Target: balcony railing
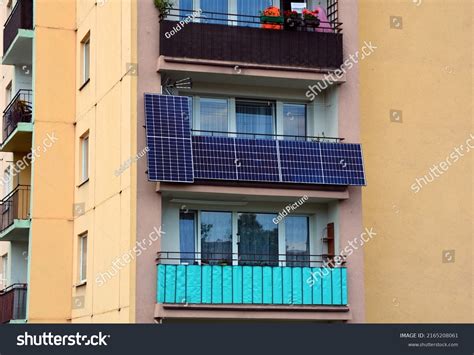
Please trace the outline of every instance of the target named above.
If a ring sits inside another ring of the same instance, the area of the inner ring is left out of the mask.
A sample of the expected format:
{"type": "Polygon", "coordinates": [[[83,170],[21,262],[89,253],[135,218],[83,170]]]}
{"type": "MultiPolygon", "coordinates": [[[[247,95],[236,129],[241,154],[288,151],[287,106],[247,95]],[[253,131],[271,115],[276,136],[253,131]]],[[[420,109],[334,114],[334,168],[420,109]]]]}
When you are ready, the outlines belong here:
{"type": "Polygon", "coordinates": [[[19,122],[32,122],[32,98],[33,92],[30,90],[20,89],[17,93],[13,98],[5,109],[3,113],[3,137],[2,143],[6,141],[7,139],[16,128],[19,122]]]}
{"type": "Polygon", "coordinates": [[[26,319],[26,308],[27,286],[26,284],[14,284],[0,291],[0,324],[8,323],[13,320],[17,320],[26,319]]]}
{"type": "Polygon", "coordinates": [[[3,54],[5,55],[13,41],[17,35],[19,29],[33,29],[33,0],[17,0],[17,1],[13,9],[4,26],[3,41],[3,54]]]}
{"type": "Polygon", "coordinates": [[[200,12],[198,16],[193,16],[186,20],[185,24],[179,25],[179,21],[184,19],[193,11],[173,8],[165,20],[160,23],[160,54],[168,57],[259,64],[283,67],[294,67],[324,69],[331,69],[340,67],[343,62],[342,31],[342,24],[335,21],[326,22],[322,21],[318,27],[307,25],[296,26],[294,30],[288,30],[285,24],[278,27],[282,29],[274,29],[262,28],[261,18],[257,16],[211,12],[200,12]]]}
{"type": "Polygon", "coordinates": [[[274,255],[270,256],[261,254],[198,253],[161,252],[158,256],[158,276],[157,299],[158,303],[171,304],[259,305],[274,305],[289,306],[293,305],[308,306],[342,306],[347,305],[347,270],[343,262],[335,266],[335,263],[329,263],[332,267],[326,267],[325,261],[333,260],[334,256],[324,255],[274,255]]]}
{"type": "Polygon", "coordinates": [[[26,220],[30,218],[29,210],[30,204],[30,185],[18,185],[12,192],[7,195],[4,199],[0,201],[1,221],[0,228],[0,232],[4,231],[13,224],[15,220],[26,220]]]}

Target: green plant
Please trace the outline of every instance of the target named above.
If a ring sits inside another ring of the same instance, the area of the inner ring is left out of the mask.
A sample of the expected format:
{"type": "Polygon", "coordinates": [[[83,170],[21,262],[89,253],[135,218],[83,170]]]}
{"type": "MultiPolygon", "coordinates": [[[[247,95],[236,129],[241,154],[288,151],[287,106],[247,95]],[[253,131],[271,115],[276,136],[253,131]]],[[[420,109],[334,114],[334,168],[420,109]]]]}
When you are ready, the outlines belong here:
{"type": "Polygon", "coordinates": [[[166,18],[170,11],[170,9],[172,6],[172,1],[170,0],[154,0],[155,7],[159,10],[159,14],[160,20],[164,20],[162,19],[166,18]]]}

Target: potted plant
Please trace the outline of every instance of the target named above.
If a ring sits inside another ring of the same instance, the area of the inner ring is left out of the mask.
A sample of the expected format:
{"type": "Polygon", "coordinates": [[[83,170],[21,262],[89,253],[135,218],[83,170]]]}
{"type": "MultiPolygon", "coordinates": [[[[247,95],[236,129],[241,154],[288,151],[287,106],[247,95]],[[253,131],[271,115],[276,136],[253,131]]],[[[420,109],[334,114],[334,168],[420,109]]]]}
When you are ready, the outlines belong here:
{"type": "Polygon", "coordinates": [[[167,17],[173,4],[171,0],[154,0],[155,7],[159,10],[159,14],[160,22],[167,17]]]}
{"type": "Polygon", "coordinates": [[[282,25],[285,19],[281,16],[280,9],[276,7],[272,6],[269,7],[262,11],[260,18],[261,24],[262,22],[262,28],[280,30],[282,29],[282,25]]]}
{"type": "Polygon", "coordinates": [[[318,17],[319,11],[317,10],[312,11],[305,9],[303,11],[303,17],[305,25],[309,27],[313,27],[314,28],[319,27],[320,23],[320,21],[318,17]]]}
{"type": "Polygon", "coordinates": [[[285,29],[290,30],[295,30],[303,25],[301,15],[296,11],[292,11],[288,10],[284,12],[284,21],[285,29]]]}

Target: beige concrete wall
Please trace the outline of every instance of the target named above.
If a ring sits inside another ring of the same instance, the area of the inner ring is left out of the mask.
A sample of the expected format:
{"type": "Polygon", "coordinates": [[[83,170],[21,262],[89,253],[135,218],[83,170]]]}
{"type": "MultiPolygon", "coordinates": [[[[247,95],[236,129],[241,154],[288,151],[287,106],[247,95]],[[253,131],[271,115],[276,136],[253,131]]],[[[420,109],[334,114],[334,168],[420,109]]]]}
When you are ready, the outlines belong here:
{"type": "Polygon", "coordinates": [[[368,187],[363,190],[364,224],[375,227],[379,235],[365,249],[366,298],[367,322],[473,322],[472,286],[473,260],[472,250],[473,152],[466,153],[466,141],[473,132],[472,91],[472,26],[473,6],[471,1],[384,1],[360,0],[360,42],[371,40],[378,47],[374,54],[361,63],[361,104],[362,138],[368,182],[368,187]],[[445,160],[463,143],[464,150],[457,161],[431,179],[430,168],[445,160]],[[416,192],[412,185],[425,174],[433,181],[416,192]],[[390,110],[402,111],[399,122],[391,120],[390,110]],[[401,17],[391,20],[391,16],[401,17]]]}
{"type": "Polygon", "coordinates": [[[35,4],[34,77],[34,88],[35,93],[33,146],[40,145],[48,134],[54,133],[59,140],[34,161],[32,172],[32,222],[30,240],[30,275],[28,301],[28,321],[33,323],[38,322],[69,322],[71,311],[71,289],[73,224],[72,219],[74,172],[74,126],[75,86],[74,76],[75,72],[75,7],[73,2],[62,0],[53,2],[45,0],[37,0],[35,4]]]}
{"type": "Polygon", "coordinates": [[[133,184],[136,168],[134,164],[120,174],[115,174],[121,165],[137,153],[134,141],[136,114],[136,76],[126,73],[136,61],[134,28],[136,24],[134,1],[108,0],[101,3],[77,0],[77,32],[75,40],[76,62],[76,84],[77,102],[75,116],[75,181],[74,200],[76,204],[83,204],[83,213],[76,213],[74,218],[73,267],[72,275],[73,297],[72,322],[82,323],[97,322],[134,322],[134,261],[119,265],[116,260],[133,249],[135,241],[134,192],[133,184]],[[78,234],[88,231],[88,258],[87,281],[86,285],[78,285],[78,234]],[[90,82],[81,89],[81,40],[90,32],[91,50],[90,82]],[[80,185],[80,136],[89,131],[90,162],[88,183],[80,185]],[[105,282],[95,281],[110,270],[114,270],[114,276],[105,282]],[[114,261],[118,267],[113,267],[114,261]]]}

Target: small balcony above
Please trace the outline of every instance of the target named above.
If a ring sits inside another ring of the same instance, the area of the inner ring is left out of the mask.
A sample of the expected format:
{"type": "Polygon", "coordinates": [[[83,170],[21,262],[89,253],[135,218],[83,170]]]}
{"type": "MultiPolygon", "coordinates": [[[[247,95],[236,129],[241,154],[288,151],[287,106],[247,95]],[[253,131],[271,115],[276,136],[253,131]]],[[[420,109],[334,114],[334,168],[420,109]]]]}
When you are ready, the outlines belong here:
{"type": "Polygon", "coordinates": [[[33,29],[33,0],[17,0],[13,9],[4,26],[3,39],[3,53],[2,64],[6,65],[25,64],[32,64],[32,47],[34,34],[33,29]]]}
{"type": "Polygon", "coordinates": [[[330,21],[326,18],[317,21],[317,25],[313,22],[295,19],[290,27],[287,17],[269,17],[206,11],[193,12],[188,10],[172,8],[168,16],[160,23],[160,55],[171,61],[184,61],[196,64],[203,64],[233,66],[253,65],[265,69],[314,69],[325,71],[333,70],[341,66],[343,62],[343,45],[342,24],[335,21],[330,21]],[[264,21],[277,21],[269,23],[264,21]]]}
{"type": "Polygon", "coordinates": [[[33,92],[30,90],[22,90],[19,90],[3,112],[3,127],[2,142],[0,145],[0,151],[5,152],[27,152],[31,150],[32,144],[32,133],[33,129],[32,120],[32,102],[33,92]]]}
{"type": "Polygon", "coordinates": [[[24,321],[26,318],[27,288],[27,284],[14,284],[0,291],[0,324],[13,323],[16,321],[24,321]]]}
{"type": "Polygon", "coordinates": [[[1,215],[0,224],[0,241],[28,241],[29,230],[30,226],[30,185],[19,185],[0,202],[0,211],[1,215]]]}

